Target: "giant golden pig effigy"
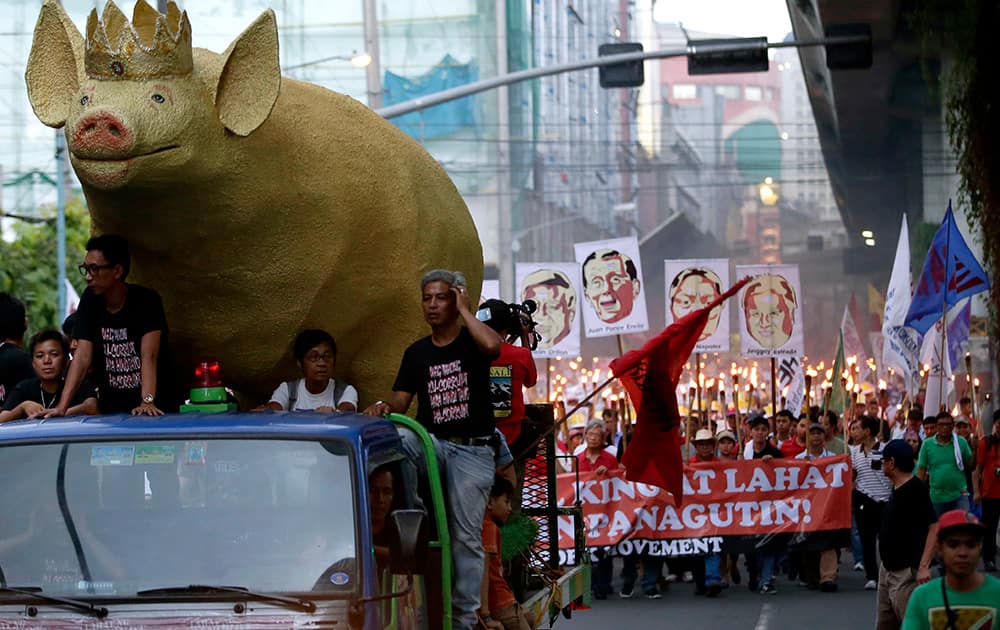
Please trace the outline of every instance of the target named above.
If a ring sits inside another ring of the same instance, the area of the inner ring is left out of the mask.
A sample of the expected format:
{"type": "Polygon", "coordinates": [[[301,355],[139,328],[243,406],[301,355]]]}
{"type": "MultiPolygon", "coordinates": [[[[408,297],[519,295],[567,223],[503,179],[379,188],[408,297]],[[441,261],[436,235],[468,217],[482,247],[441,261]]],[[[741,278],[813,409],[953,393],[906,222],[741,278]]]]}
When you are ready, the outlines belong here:
{"type": "Polygon", "coordinates": [[[257,401],[294,372],[288,341],[303,327],[322,327],[332,332],[339,344],[338,375],[357,385],[364,403],[389,393],[404,346],[427,331],[420,314],[419,277],[430,268],[458,269],[467,273],[471,287],[478,288],[482,277],[482,248],[468,209],[445,172],[421,146],[354,99],[311,84],[280,77],[276,16],[268,9],[221,54],[192,47],[189,18],[171,1],[165,15],[139,0],[131,21],[110,1],[100,17],[92,10],[84,38],[55,0],[45,0],[36,26],[26,74],[29,97],[37,117],[49,127],[64,127],[72,166],[83,186],[95,233],[118,233],[129,238],[133,255],[132,281],[156,288],[163,298],[180,367],[204,356],[220,359],[227,382],[257,401]]]}

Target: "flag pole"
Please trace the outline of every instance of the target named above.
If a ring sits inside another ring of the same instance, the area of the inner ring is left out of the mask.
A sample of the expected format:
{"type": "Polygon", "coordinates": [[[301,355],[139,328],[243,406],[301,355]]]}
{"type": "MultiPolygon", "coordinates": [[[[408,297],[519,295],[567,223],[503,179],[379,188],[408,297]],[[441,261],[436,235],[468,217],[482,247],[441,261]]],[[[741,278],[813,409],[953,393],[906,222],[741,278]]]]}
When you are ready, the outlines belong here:
{"type": "Polygon", "coordinates": [[[694,352],[695,366],[696,395],[697,407],[698,424],[700,429],[702,422],[702,413],[703,409],[702,404],[702,387],[701,362],[701,352],[694,352]]]}
{"type": "Polygon", "coordinates": [[[776,429],[775,426],[775,416],[778,411],[777,384],[776,360],[773,355],[770,359],[771,385],[771,400],[772,412],[769,420],[771,433],[774,433],[776,429]]]}
{"type": "MultiPolygon", "coordinates": [[[[945,401],[943,392],[944,386],[944,373],[945,353],[947,349],[946,343],[947,331],[947,297],[949,284],[950,252],[950,236],[951,232],[950,225],[946,227],[945,250],[944,289],[942,293],[942,318],[941,341],[941,352],[939,362],[940,367],[939,382],[939,413],[946,411],[947,406],[945,401]]],[[[951,200],[949,200],[949,211],[951,207],[951,200]]]]}

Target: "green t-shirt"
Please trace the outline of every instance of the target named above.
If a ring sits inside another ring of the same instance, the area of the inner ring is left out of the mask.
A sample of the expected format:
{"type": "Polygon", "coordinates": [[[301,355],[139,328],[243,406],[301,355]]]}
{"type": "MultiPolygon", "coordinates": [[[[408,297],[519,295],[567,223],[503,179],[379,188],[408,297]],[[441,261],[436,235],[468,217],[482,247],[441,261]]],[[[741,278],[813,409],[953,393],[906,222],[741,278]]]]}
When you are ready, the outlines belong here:
{"type": "Polygon", "coordinates": [[[830,452],[837,455],[845,455],[848,451],[847,446],[843,439],[839,437],[834,437],[826,443],[826,449],[830,452]]]}
{"type": "MultiPolygon", "coordinates": [[[[973,592],[958,592],[948,589],[947,594],[950,608],[957,614],[954,630],[1000,630],[1000,579],[986,574],[984,584],[973,592]]],[[[916,588],[911,594],[906,610],[902,630],[943,630],[947,625],[947,616],[943,601],[941,587],[941,578],[937,578],[916,588]]]]}
{"type": "MultiPolygon", "coordinates": [[[[968,491],[966,478],[964,470],[959,468],[956,462],[953,443],[949,442],[942,445],[935,437],[925,440],[922,444],[918,458],[917,467],[926,469],[929,477],[930,498],[933,503],[942,503],[955,500],[960,497],[962,493],[968,491]]],[[[968,465],[972,459],[971,449],[965,439],[960,436],[955,436],[958,441],[964,463],[968,465]]]]}

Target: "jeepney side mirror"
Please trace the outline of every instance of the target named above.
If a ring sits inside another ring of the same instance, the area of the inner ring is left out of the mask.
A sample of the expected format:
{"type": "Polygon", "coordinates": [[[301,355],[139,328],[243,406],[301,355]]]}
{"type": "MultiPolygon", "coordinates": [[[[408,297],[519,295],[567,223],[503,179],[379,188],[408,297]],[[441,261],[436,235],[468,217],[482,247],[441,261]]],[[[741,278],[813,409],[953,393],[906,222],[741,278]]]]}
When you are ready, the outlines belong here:
{"type": "Polygon", "coordinates": [[[427,543],[427,534],[425,526],[425,515],[422,510],[412,509],[397,509],[391,513],[395,534],[391,541],[390,550],[393,572],[397,574],[406,574],[419,573],[426,549],[427,543]]]}

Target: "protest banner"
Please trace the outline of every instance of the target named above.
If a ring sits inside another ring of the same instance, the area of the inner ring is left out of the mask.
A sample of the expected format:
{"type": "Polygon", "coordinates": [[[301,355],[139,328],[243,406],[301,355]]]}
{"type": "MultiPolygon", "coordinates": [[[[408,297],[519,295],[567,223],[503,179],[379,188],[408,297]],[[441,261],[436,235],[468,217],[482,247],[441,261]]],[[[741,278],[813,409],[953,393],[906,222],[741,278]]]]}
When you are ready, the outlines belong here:
{"type": "MultiPolygon", "coordinates": [[[[620,470],[599,476],[595,473],[581,473],[577,484],[575,474],[559,475],[557,481],[559,506],[573,506],[578,499],[582,508],[587,546],[605,548],[615,556],[641,552],[665,556],[717,553],[723,536],[752,536],[830,531],[851,528],[851,479],[848,456],[835,456],[813,460],[749,460],[717,462],[686,466],[684,472],[684,499],[682,507],[676,508],[672,495],[658,487],[627,481],[620,470]]],[[[561,549],[573,548],[574,533],[572,516],[559,516],[559,544],[561,549]]]]}
{"type": "Polygon", "coordinates": [[[751,358],[778,358],[788,356],[802,356],[804,352],[804,340],[801,307],[801,291],[799,281],[799,270],[797,265],[748,265],[736,267],[737,277],[751,276],[752,280],[742,291],[739,302],[741,316],[741,354],[751,358]]]}
{"type": "MultiPolygon", "coordinates": [[[[665,272],[666,320],[668,324],[679,319],[690,312],[708,304],[720,295],[730,284],[729,259],[689,259],[687,260],[664,260],[665,272]]],[[[728,352],[730,348],[729,304],[727,300],[714,309],[694,349],[695,353],[718,352],[728,352]]]]}
{"type": "Polygon", "coordinates": [[[649,327],[637,238],[631,237],[574,244],[576,261],[580,265],[583,288],[582,301],[586,304],[582,309],[585,335],[587,339],[648,331],[649,327]]]}
{"type": "Polygon", "coordinates": [[[536,324],[535,331],[539,336],[538,347],[533,352],[534,358],[576,357],[580,352],[580,288],[580,267],[574,263],[532,263],[516,263],[515,272],[518,301],[533,300],[537,307],[532,316],[536,324]]]}

